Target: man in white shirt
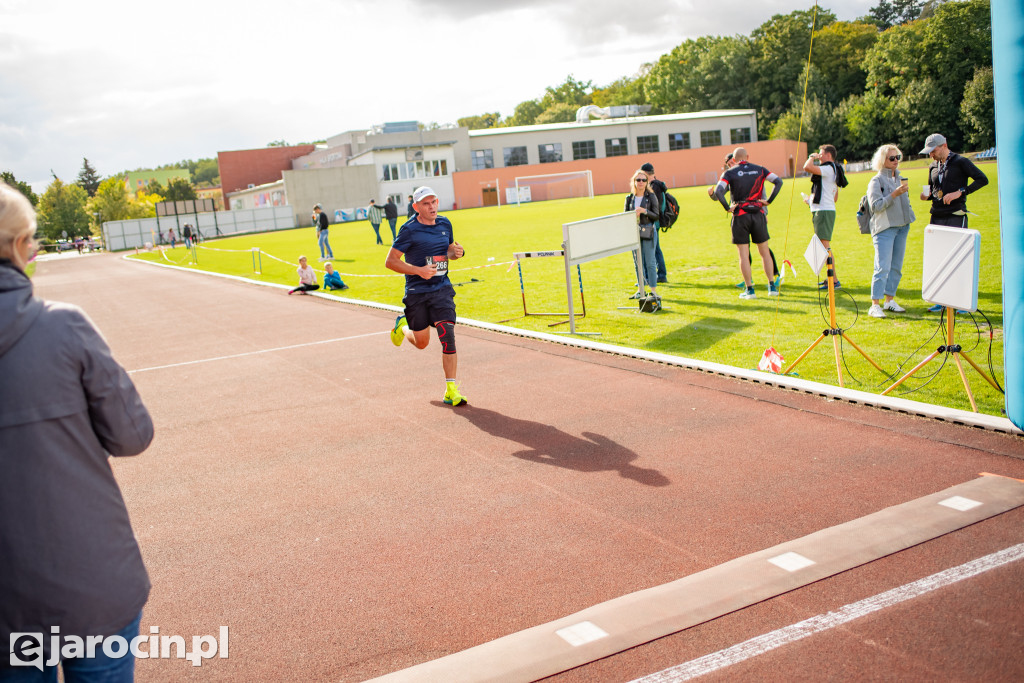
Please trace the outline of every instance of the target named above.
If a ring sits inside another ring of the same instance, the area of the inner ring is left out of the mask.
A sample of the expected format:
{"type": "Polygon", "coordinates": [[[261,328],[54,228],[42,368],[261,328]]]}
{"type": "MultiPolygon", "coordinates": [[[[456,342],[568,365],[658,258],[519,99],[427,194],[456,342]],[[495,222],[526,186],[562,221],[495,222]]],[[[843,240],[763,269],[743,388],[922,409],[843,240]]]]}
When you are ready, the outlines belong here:
{"type": "MultiPolygon", "coordinates": [[[[817,153],[810,154],[803,167],[805,171],[812,175],[812,195],[808,200],[812,215],[812,221],[814,232],[819,238],[825,248],[831,252],[830,245],[836,217],[836,202],[838,195],[837,178],[843,173],[835,162],[837,151],[833,145],[822,145],[817,153]]],[[[837,288],[842,287],[837,275],[833,286],[837,288]]],[[[819,284],[819,289],[827,289],[827,281],[819,284]]]]}

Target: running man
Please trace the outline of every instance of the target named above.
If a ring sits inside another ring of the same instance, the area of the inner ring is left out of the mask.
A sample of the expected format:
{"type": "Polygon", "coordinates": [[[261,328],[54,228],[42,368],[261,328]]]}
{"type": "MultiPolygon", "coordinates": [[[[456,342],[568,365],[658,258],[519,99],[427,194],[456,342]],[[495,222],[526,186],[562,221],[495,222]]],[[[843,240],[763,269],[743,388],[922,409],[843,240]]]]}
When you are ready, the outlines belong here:
{"type": "Polygon", "coordinates": [[[446,380],[446,389],[443,399],[446,404],[457,406],[468,402],[460,393],[457,378],[457,357],[454,332],[456,323],[455,292],[448,276],[448,262],[464,256],[464,248],[454,240],[452,225],[448,219],[438,215],[438,196],[429,187],[419,187],[413,194],[413,205],[417,215],[404,224],[386,258],[385,267],[406,276],[404,314],[397,317],[391,335],[391,340],[398,347],[406,339],[418,349],[426,348],[430,340],[430,326],[435,327],[442,350],[442,365],[446,380]]]}

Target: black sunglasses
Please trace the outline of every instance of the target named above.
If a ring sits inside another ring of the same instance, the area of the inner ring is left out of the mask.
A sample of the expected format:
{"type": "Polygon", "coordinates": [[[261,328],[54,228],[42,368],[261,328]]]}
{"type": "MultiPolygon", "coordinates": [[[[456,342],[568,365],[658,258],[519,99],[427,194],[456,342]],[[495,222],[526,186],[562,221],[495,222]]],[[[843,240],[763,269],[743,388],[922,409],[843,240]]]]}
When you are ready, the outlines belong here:
{"type": "Polygon", "coordinates": [[[897,155],[893,156],[889,156],[888,159],[890,162],[895,161],[900,161],[902,157],[901,155],[897,155]]]}
{"type": "Polygon", "coordinates": [[[637,177],[636,182],[647,182],[647,179],[645,178],[638,178],[637,177]]]}

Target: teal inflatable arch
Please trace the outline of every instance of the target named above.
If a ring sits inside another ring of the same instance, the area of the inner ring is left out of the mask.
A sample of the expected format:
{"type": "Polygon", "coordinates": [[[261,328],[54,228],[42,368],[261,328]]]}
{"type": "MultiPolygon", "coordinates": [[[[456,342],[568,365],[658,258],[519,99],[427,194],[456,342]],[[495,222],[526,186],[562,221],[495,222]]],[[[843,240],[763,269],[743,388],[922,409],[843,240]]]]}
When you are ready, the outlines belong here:
{"type": "Polygon", "coordinates": [[[1003,285],[1005,402],[1007,417],[1019,428],[1024,429],[1024,209],[1021,202],[1024,196],[1024,113],[1024,4],[1019,0],[992,0],[992,43],[998,164],[1003,285]]]}

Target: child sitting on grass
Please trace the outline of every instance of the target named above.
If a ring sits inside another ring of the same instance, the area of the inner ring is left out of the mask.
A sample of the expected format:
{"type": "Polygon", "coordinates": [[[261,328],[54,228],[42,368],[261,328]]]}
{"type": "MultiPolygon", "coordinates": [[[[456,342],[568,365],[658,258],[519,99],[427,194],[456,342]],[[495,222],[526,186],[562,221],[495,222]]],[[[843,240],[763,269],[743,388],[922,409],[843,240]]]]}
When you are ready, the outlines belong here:
{"type": "Polygon", "coordinates": [[[309,291],[320,289],[317,283],[315,271],[308,265],[306,256],[300,256],[298,261],[299,265],[297,269],[300,282],[299,286],[289,291],[289,295],[299,292],[304,295],[309,291]]]}
{"type": "Polygon", "coordinates": [[[334,269],[332,263],[326,262],[324,265],[325,270],[324,281],[324,288],[332,290],[344,290],[349,288],[342,280],[339,274],[334,269]]]}

